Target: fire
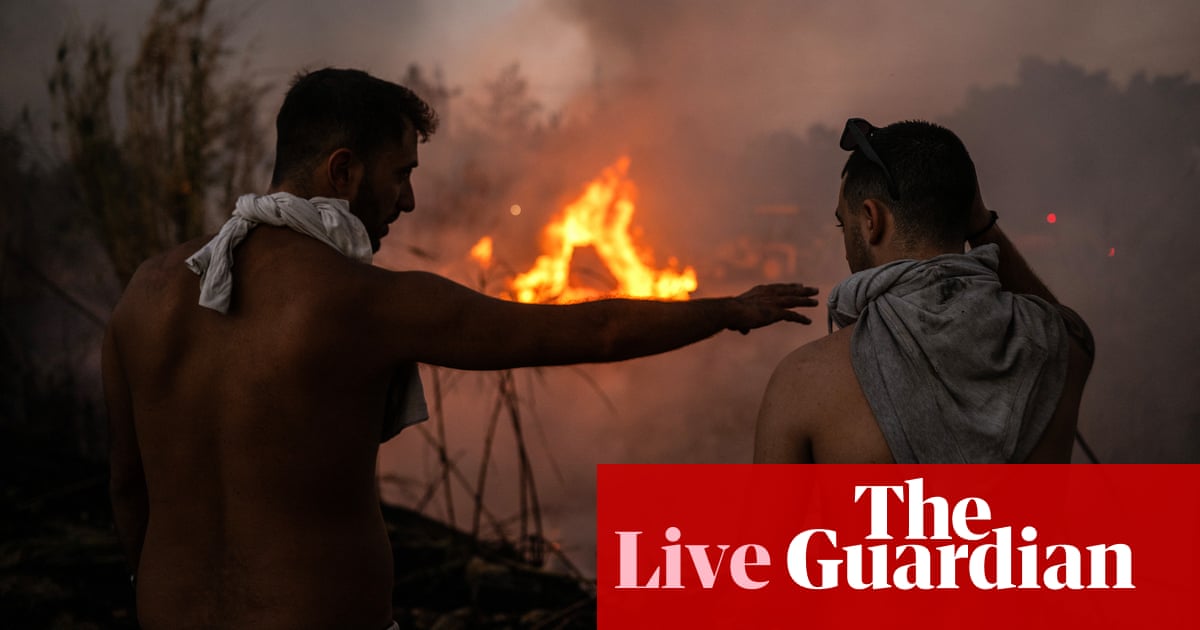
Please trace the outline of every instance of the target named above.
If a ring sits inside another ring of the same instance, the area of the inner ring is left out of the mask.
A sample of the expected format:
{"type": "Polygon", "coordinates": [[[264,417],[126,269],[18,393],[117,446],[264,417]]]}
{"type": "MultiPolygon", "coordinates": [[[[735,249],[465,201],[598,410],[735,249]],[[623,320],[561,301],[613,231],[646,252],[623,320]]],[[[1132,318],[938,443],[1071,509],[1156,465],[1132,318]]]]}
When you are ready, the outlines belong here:
{"type": "Polygon", "coordinates": [[[493,242],[491,236],[483,236],[472,248],[469,253],[470,257],[478,262],[480,266],[486,269],[491,265],[493,253],[493,242]]]}
{"type": "MultiPolygon", "coordinates": [[[[636,188],[627,176],[630,160],[622,156],[586,186],[581,194],[546,225],[542,234],[542,252],[530,269],[509,281],[509,297],[525,303],[572,302],[614,295],[629,297],[685,300],[698,286],[696,272],[689,266],[678,272],[676,259],[670,258],[666,269],[654,268],[651,250],[634,244],[630,231],[635,205],[636,188]],[[571,284],[571,264],[576,248],[593,247],[598,257],[616,281],[617,287],[610,292],[571,284]]],[[[475,251],[486,249],[490,260],[491,241],[486,237],[472,249],[472,257],[483,262],[475,251]]]]}

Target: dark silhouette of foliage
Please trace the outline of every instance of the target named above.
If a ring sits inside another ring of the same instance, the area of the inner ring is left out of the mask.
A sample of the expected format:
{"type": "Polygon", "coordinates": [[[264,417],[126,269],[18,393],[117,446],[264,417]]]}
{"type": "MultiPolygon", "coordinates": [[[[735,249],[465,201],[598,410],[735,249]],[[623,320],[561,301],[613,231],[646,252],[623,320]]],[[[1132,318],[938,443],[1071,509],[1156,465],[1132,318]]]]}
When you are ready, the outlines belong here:
{"type": "Polygon", "coordinates": [[[61,42],[49,86],[59,117],[56,128],[67,141],[69,161],[77,177],[85,206],[94,218],[97,231],[123,286],[141,261],[174,244],[203,234],[209,216],[216,208],[227,209],[239,193],[251,189],[265,153],[256,104],[267,88],[246,77],[226,78],[228,26],[208,19],[209,1],[200,0],[186,7],[170,0],[159,1],[143,33],[137,55],[124,74],[123,120],[116,119],[112,102],[113,83],[118,73],[110,34],[99,28],[80,42],[68,37],[61,42]]]}

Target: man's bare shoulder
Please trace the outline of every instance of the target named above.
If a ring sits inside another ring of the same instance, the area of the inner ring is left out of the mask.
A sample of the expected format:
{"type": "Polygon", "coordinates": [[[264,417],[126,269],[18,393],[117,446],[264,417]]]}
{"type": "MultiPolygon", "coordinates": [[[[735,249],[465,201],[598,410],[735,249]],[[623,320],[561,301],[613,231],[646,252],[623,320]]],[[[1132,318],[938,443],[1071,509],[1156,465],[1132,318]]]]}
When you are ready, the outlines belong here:
{"type": "MultiPolygon", "coordinates": [[[[258,226],[234,250],[233,274],[234,300],[230,314],[244,313],[248,306],[255,312],[277,311],[285,307],[292,313],[308,310],[329,313],[339,305],[361,304],[361,296],[371,275],[371,267],[348,259],[323,243],[287,229],[258,226]]],[[[147,322],[186,319],[203,316],[203,308],[199,306],[201,278],[187,266],[186,261],[214,238],[211,234],[189,240],[144,261],[130,279],[113,313],[111,326],[139,328],[147,322]]]]}
{"type": "Polygon", "coordinates": [[[850,345],[853,325],[839,330],[799,347],[784,358],[776,368],[776,375],[782,378],[799,379],[807,384],[838,382],[853,374],[850,358],[850,345]]]}
{"type": "Polygon", "coordinates": [[[114,323],[137,316],[143,309],[143,303],[150,299],[161,298],[164,291],[172,281],[181,271],[191,274],[186,268],[184,261],[193,254],[209,240],[212,234],[193,239],[151,257],[138,266],[125,288],[113,314],[114,323]]]}
{"type": "Polygon", "coordinates": [[[798,348],[781,361],[771,379],[760,416],[756,441],[756,461],[838,463],[885,463],[893,460],[859,385],[851,359],[851,343],[854,327],[849,326],[798,348]]]}
{"type": "Polygon", "coordinates": [[[811,426],[825,423],[828,418],[842,414],[847,406],[857,401],[862,395],[850,358],[850,346],[853,326],[836,331],[802,346],[793,351],[780,362],[771,379],[771,386],[785,395],[791,406],[812,410],[811,417],[805,424],[811,426]]]}
{"type": "Polygon", "coordinates": [[[839,376],[843,371],[838,366],[844,354],[848,365],[848,329],[841,330],[801,346],[784,357],[776,367],[769,381],[759,412],[756,431],[754,460],[760,463],[809,463],[814,461],[814,438],[822,419],[836,412],[840,406],[837,392],[844,388],[839,376]]]}

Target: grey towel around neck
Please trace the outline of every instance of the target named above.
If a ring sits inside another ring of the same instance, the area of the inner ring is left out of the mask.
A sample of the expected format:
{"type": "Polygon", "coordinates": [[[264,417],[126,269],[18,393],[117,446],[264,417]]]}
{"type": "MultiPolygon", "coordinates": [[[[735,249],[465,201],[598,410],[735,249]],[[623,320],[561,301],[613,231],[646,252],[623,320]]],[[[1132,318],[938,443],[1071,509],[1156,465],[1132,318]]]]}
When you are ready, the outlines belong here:
{"type": "Polygon", "coordinates": [[[999,463],[1024,461],[1032,451],[1056,409],[1065,382],[1068,353],[1064,324],[1057,308],[1040,298],[1003,291],[997,275],[999,247],[987,244],[964,254],[948,254],[925,260],[902,260],[853,274],[834,289],[829,298],[830,329],[855,324],[851,342],[852,363],[859,382],[897,463],[999,463]]]}
{"type": "MultiPolygon", "coordinates": [[[[248,194],[240,197],[232,215],[213,239],[184,262],[201,280],[200,306],[225,314],[230,311],[233,289],[233,252],[258,224],[286,227],[322,242],[351,259],[370,265],[373,253],[366,227],[350,212],[347,200],[319,197],[304,199],[288,193],[280,192],[262,196],[248,194]]],[[[388,389],[381,442],[386,442],[406,427],[427,420],[429,416],[418,367],[415,363],[399,366],[393,375],[388,389]]]]}

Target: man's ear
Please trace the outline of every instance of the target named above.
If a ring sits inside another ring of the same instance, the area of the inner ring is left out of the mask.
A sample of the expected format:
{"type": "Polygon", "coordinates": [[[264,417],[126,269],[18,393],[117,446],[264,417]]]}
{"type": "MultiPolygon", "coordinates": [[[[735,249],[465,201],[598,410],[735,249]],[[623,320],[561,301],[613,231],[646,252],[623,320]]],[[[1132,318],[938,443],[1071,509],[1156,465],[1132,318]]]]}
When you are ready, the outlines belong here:
{"type": "Polygon", "coordinates": [[[332,192],[333,197],[352,201],[365,174],[365,165],[349,148],[339,148],[329,155],[324,165],[325,177],[332,192]]]}
{"type": "Polygon", "coordinates": [[[874,199],[869,198],[864,200],[861,209],[864,216],[865,226],[863,233],[868,244],[877,245],[881,242],[891,223],[892,217],[890,210],[887,206],[874,199]]]}

